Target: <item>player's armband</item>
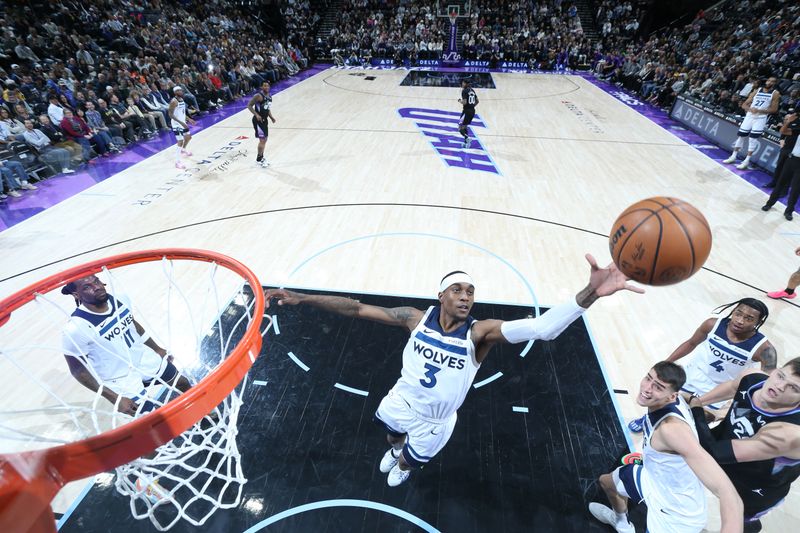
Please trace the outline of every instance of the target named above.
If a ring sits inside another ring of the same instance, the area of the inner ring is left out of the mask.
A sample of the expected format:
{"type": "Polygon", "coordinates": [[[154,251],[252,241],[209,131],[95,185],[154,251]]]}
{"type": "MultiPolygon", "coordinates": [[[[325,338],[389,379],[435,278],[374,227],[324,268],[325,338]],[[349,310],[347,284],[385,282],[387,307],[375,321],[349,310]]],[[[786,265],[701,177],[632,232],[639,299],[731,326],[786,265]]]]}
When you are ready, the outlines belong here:
{"type": "Polygon", "coordinates": [[[569,302],[552,308],[537,318],[531,318],[502,322],[500,331],[507,341],[511,343],[518,343],[537,339],[548,340],[554,339],[562,332],[575,320],[584,313],[585,309],[579,306],[574,298],[569,302]]]}

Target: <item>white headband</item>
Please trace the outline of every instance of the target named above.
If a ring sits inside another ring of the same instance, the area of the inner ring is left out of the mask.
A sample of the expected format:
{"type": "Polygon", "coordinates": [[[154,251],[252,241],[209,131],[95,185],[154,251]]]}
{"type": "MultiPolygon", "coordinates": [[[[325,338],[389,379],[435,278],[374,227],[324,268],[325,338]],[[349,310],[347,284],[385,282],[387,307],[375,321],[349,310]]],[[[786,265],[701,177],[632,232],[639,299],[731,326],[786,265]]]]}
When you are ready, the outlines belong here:
{"type": "Polygon", "coordinates": [[[450,286],[457,283],[468,283],[474,287],[474,283],[471,277],[467,274],[463,272],[456,272],[445,277],[440,283],[439,292],[443,292],[450,286]]]}

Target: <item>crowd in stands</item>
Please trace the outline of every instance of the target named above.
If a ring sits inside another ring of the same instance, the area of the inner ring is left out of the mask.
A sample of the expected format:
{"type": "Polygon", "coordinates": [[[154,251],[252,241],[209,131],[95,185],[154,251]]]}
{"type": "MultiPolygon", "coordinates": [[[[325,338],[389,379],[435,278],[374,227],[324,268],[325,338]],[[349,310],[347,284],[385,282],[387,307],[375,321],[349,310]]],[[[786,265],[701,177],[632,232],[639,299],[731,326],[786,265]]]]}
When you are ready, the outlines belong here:
{"type": "Polygon", "coordinates": [[[0,25],[3,47],[0,51],[2,98],[0,105],[0,170],[3,180],[0,200],[37,187],[30,182],[57,173],[66,173],[167,130],[170,124],[167,109],[175,86],[183,87],[190,117],[211,112],[230,101],[256,89],[265,80],[274,82],[292,75],[309,65],[313,33],[320,16],[312,11],[308,0],[283,0],[271,4],[287,19],[278,21],[285,32],[283,38],[271,33],[269,21],[226,2],[162,2],[158,0],[86,0],[76,1],[7,3],[0,25]]]}
{"type": "Polygon", "coordinates": [[[772,2],[765,0],[729,0],[707,13],[700,11],[690,24],[655,33],[646,40],[631,40],[622,48],[609,48],[598,53],[594,68],[601,77],[637,92],[651,103],[664,107],[670,106],[679,94],[689,96],[726,113],[743,115],[742,104],[752,90],[770,76],[778,78],[777,88],[782,94],[779,112],[771,117],[772,124],[779,124],[787,110],[795,106],[800,98],[800,5],[792,2],[772,2]]]}

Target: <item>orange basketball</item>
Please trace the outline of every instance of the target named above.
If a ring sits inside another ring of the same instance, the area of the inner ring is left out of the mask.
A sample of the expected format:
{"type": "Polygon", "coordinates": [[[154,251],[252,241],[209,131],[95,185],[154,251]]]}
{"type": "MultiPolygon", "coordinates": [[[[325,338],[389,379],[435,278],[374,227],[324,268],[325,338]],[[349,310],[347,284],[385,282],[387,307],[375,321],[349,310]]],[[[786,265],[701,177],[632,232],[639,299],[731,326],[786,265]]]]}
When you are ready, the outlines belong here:
{"type": "Polygon", "coordinates": [[[653,197],[633,204],[619,216],[612,227],[609,239],[609,247],[612,258],[617,267],[630,278],[641,283],[657,286],[674,284],[687,279],[701,268],[709,255],[712,243],[711,230],[704,216],[693,206],[679,199],[667,197],[653,197]]]}

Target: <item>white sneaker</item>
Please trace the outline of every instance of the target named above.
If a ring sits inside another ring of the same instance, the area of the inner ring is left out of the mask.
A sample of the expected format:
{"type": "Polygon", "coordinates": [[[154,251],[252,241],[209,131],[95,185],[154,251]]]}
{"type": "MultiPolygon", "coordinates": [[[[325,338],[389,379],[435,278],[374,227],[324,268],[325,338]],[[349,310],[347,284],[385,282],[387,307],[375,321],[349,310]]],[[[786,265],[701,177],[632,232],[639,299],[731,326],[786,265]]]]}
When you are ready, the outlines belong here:
{"type": "Polygon", "coordinates": [[[589,511],[595,518],[601,522],[612,526],[618,533],[635,533],[635,527],[628,521],[618,524],[615,511],[609,507],[595,502],[589,503],[589,511]]]}
{"type": "Polygon", "coordinates": [[[179,161],[175,163],[175,168],[180,169],[186,169],[186,165],[180,161],[179,161]]]}
{"type": "Polygon", "coordinates": [[[387,482],[389,486],[394,487],[398,486],[407,480],[410,476],[411,470],[401,470],[398,464],[393,467],[390,471],[387,478],[387,482]]]}
{"type": "Polygon", "coordinates": [[[745,170],[749,168],[749,159],[745,159],[742,163],[736,166],[737,169],[741,170],[745,170]]]}
{"type": "Polygon", "coordinates": [[[62,172],[64,174],[71,174],[75,172],[74,170],[67,168],[65,169],[63,169],[62,172]]]}
{"type": "Polygon", "coordinates": [[[22,196],[22,194],[15,190],[11,190],[8,192],[8,196],[18,198],[22,196]]]}
{"type": "Polygon", "coordinates": [[[399,458],[399,453],[397,457],[394,454],[394,448],[390,448],[384,455],[380,462],[379,469],[381,472],[385,474],[390,472],[394,466],[398,464],[399,458]]]}
{"type": "Polygon", "coordinates": [[[22,182],[21,187],[22,189],[27,190],[36,190],[39,188],[33,185],[28,182],[22,182]]]}
{"type": "Polygon", "coordinates": [[[267,168],[271,165],[270,164],[266,159],[262,159],[261,161],[257,161],[257,164],[263,168],[267,168]]]}
{"type": "Polygon", "coordinates": [[[733,155],[728,158],[722,161],[722,162],[726,164],[730,164],[736,162],[736,158],[737,159],[735,155],[733,155]]]}

